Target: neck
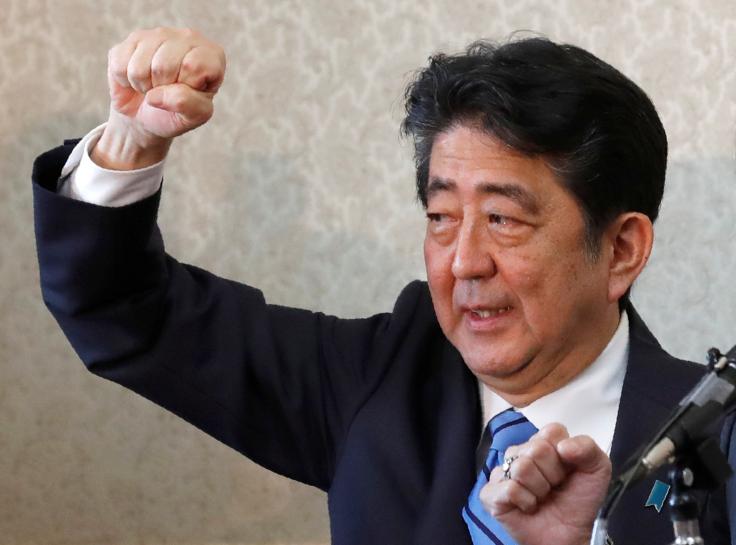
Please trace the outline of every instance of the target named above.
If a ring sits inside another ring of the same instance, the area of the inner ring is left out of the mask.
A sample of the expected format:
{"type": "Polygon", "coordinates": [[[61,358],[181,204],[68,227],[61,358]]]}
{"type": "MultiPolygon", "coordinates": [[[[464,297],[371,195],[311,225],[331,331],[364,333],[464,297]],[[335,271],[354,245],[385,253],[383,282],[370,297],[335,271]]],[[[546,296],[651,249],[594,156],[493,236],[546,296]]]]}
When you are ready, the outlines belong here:
{"type": "Polygon", "coordinates": [[[522,408],[542,397],[566,385],[590,366],[600,355],[612,339],[618,327],[620,316],[617,305],[611,312],[606,312],[606,316],[596,327],[597,335],[593,336],[594,341],[583,346],[576,347],[567,353],[561,354],[545,365],[540,365],[532,359],[516,376],[501,379],[481,376],[480,380],[512,406],[522,408]]]}

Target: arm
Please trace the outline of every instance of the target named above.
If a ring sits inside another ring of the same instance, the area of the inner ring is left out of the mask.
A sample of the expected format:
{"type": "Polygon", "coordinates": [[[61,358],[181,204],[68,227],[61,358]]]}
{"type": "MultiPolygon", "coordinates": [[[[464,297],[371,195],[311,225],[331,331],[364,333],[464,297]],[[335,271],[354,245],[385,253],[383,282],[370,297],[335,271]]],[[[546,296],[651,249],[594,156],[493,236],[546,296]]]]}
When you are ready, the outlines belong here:
{"type": "Polygon", "coordinates": [[[173,412],[267,468],[322,489],[329,487],[334,457],[353,415],[379,376],[368,364],[372,348],[388,323],[388,314],[362,320],[344,320],[306,311],[267,305],[258,290],[216,276],[196,267],[182,264],[166,254],[155,219],[160,193],[130,205],[117,208],[104,207],[65,198],[50,190],[68,149],[61,148],[40,157],[34,168],[34,212],[43,299],[89,371],[133,390],[173,412]]]}
{"type": "Polygon", "coordinates": [[[120,171],[104,169],[91,160],[89,152],[97,143],[107,124],[103,124],[91,131],[75,145],[62,169],[57,187],[59,194],[73,199],[104,206],[117,207],[127,205],[153,195],[160,188],[163,177],[164,160],[141,169],[120,171]]]}
{"type": "Polygon", "coordinates": [[[142,200],[115,208],[72,200],[56,193],[56,184],[72,147],[72,143],[42,155],[34,166],[34,214],[43,298],[82,360],[92,372],[119,383],[158,403],[269,469],[323,489],[329,487],[334,460],[353,415],[378,378],[368,360],[388,321],[388,314],[365,320],[340,320],[317,313],[267,305],[260,291],[213,275],[196,267],[182,264],[166,254],[156,220],[160,191],[142,200]]]}

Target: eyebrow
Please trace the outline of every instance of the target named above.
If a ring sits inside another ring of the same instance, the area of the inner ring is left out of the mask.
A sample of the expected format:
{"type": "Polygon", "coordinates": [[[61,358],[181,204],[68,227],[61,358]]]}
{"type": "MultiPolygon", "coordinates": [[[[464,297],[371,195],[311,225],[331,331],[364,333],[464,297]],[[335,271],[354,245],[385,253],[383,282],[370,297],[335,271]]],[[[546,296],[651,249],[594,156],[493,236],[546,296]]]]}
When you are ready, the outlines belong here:
{"type": "MultiPolygon", "coordinates": [[[[496,194],[506,197],[516,202],[529,213],[538,214],[540,207],[538,200],[534,195],[524,188],[515,183],[503,183],[481,182],[475,186],[476,193],[486,195],[496,194]]],[[[446,191],[453,192],[457,190],[457,185],[453,180],[436,177],[433,177],[430,181],[427,188],[427,202],[435,194],[446,191]]]]}

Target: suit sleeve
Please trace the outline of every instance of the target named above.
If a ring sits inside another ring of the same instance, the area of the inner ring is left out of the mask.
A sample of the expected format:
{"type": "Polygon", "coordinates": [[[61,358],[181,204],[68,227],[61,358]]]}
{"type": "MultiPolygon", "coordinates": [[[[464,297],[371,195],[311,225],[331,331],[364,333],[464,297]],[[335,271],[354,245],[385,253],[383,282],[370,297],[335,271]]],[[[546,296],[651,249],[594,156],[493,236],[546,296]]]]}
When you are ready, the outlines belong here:
{"type": "Polygon", "coordinates": [[[354,414],[380,378],[380,371],[369,366],[372,351],[380,340],[392,315],[384,314],[361,320],[342,320],[322,314],[266,304],[260,291],[179,262],[165,253],[156,218],[161,191],[139,202],[115,209],[68,199],[54,192],[57,176],[71,148],[71,143],[38,157],[33,172],[34,216],[43,299],[83,362],[91,372],[131,389],[171,411],[265,467],[283,475],[326,490],[330,483],[339,447],[354,414]]]}

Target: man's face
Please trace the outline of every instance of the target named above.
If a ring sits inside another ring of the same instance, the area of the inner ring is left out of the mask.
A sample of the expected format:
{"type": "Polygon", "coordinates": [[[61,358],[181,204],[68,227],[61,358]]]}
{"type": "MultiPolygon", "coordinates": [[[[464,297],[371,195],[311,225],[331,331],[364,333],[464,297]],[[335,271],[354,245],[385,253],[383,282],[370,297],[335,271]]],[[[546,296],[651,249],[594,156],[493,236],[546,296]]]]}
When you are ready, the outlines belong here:
{"type": "Polygon", "coordinates": [[[523,397],[543,384],[554,390],[595,359],[610,338],[618,318],[615,302],[609,302],[606,247],[598,260],[586,254],[584,218],[579,205],[542,160],[519,154],[482,131],[466,126],[456,126],[437,136],[433,145],[429,170],[427,224],[424,251],[429,285],[437,317],[445,335],[459,351],[472,372],[501,394],[523,397]]]}

